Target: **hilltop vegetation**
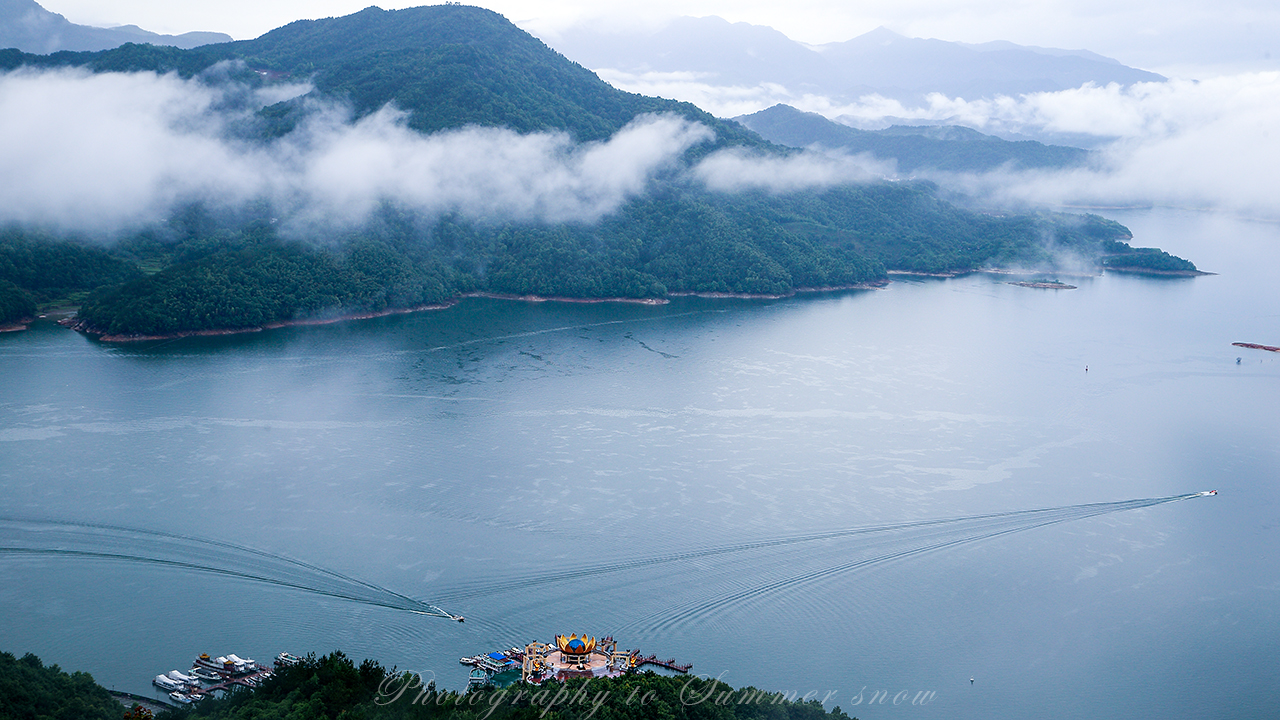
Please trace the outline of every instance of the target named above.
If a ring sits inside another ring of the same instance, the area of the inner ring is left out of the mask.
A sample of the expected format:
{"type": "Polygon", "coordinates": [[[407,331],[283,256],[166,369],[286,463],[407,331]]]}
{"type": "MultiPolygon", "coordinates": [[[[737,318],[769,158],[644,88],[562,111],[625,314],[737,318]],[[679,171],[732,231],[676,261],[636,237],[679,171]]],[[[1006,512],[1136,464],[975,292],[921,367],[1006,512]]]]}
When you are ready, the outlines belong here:
{"type": "MultiPolygon", "coordinates": [[[[425,227],[389,209],[374,223],[327,249],[280,239],[269,223],[250,224],[211,243],[199,234],[151,242],[150,251],[176,259],[162,271],[93,293],[80,310],[81,320],[96,331],[111,334],[157,335],[196,330],[244,328],[343,311],[371,312],[443,302],[465,292],[593,298],[660,298],[675,292],[723,292],[785,295],[797,288],[843,286],[883,280],[888,269],[934,272],[975,269],[990,264],[1054,267],[1062,249],[1095,256],[1128,248],[1124,226],[1093,216],[1046,215],[1005,218],[968,213],[938,199],[926,184],[884,184],[788,195],[758,192],[727,195],[691,189],[635,200],[596,224],[476,224],[445,217],[425,227]]],[[[141,242],[122,246],[141,252],[141,242]]]]}
{"type": "Polygon", "coordinates": [[[43,720],[120,720],[125,710],[104,688],[95,683],[91,675],[81,672],[67,673],[56,665],[45,666],[37,656],[29,653],[18,659],[9,652],[0,652],[0,718],[43,720]]]}
{"type": "Polygon", "coordinates": [[[602,215],[570,220],[504,217],[501,210],[467,214],[465,207],[431,211],[387,202],[356,226],[289,225],[286,209],[259,198],[239,206],[190,199],[161,221],[96,245],[17,227],[0,236],[0,282],[0,310],[12,317],[37,303],[83,299],[80,328],[98,333],[139,336],[256,327],[301,319],[440,303],[467,292],[602,298],[659,298],[675,292],[726,292],[783,295],[805,287],[844,286],[883,280],[888,270],[940,272],[1009,264],[1053,268],[1064,250],[1093,263],[1123,252],[1142,262],[1166,262],[1162,257],[1133,254],[1125,227],[1096,217],[1046,214],[1000,217],[965,211],[943,200],[932,184],[875,182],[784,192],[713,192],[690,171],[701,158],[726,147],[756,158],[790,159],[796,151],[773,145],[735,122],[716,119],[692,105],[620,92],[491,11],[454,4],[394,11],[370,8],[349,17],[291,23],[257,39],[191,49],[130,45],[98,53],[55,53],[47,57],[0,50],[0,68],[82,68],[94,72],[170,72],[225,91],[220,102],[251,102],[253,91],[288,83],[307,83],[308,94],[263,107],[237,107],[226,129],[238,147],[269,148],[279,140],[307,134],[301,125],[318,104],[345,106],[359,120],[390,104],[404,112],[404,126],[420,134],[469,126],[502,127],[522,133],[556,131],[584,143],[612,138],[640,115],[658,112],[700,124],[714,132],[712,141],[690,144],[602,215]]]}
{"type": "Polygon", "coordinates": [[[38,304],[80,301],[94,288],[118,284],[141,275],[135,263],[115,252],[81,242],[51,237],[41,233],[28,233],[16,228],[0,229],[0,325],[32,317],[36,312],[38,304]]]}

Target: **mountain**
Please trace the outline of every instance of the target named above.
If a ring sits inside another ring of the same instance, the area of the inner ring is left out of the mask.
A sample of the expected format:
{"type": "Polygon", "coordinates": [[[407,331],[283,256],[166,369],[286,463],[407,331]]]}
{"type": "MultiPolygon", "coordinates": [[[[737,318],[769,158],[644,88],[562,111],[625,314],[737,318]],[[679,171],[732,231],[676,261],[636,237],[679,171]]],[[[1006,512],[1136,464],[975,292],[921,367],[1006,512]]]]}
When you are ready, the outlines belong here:
{"type": "Polygon", "coordinates": [[[190,32],[175,36],[148,32],[134,25],[128,25],[112,28],[100,28],[70,23],[64,16],[47,11],[33,0],[0,0],[0,48],[15,48],[25,52],[45,54],[60,51],[95,51],[113,48],[126,43],[145,43],[185,48],[230,41],[231,37],[222,33],[208,32],[190,32]]]}
{"type": "MultiPolygon", "coordinates": [[[[189,78],[227,60],[243,61],[245,68],[234,79],[261,84],[262,78],[307,80],[315,87],[309,97],[341,98],[350,102],[359,118],[392,102],[409,113],[408,126],[423,132],[470,125],[505,127],[522,132],[566,130],[577,140],[608,139],[640,113],[673,113],[713,127],[722,143],[760,145],[760,138],[733,123],[721,121],[692,105],[617,91],[585,68],[564,58],[496,13],[457,4],[388,11],[371,7],[347,17],[296,21],[252,40],[209,45],[189,50],[129,45],[93,54],[40,56],[0,51],[0,70],[24,65],[40,67],[82,65],[98,71],[176,73],[189,78]]],[[[307,103],[304,97],[266,109],[264,114],[277,134],[290,130],[307,103]]]]}
{"type": "MultiPolygon", "coordinates": [[[[706,126],[716,137],[677,155],[597,219],[526,219],[481,205],[480,213],[385,201],[357,227],[290,224],[291,205],[262,198],[234,207],[197,198],[172,208],[163,221],[125,233],[106,250],[69,238],[47,238],[31,228],[0,229],[0,278],[31,294],[81,299],[81,329],[118,336],[150,336],[270,326],[311,317],[374,313],[444,302],[468,292],[591,298],[653,299],[674,293],[717,292],[785,295],[806,287],[845,287],[884,280],[888,269],[927,272],[963,271],[990,265],[1053,268],[1063,251],[1104,264],[1111,257],[1134,257],[1127,264],[1191,263],[1162,254],[1134,252],[1127,228],[1099,217],[1042,213],[1017,215],[972,212],[950,203],[928,182],[871,182],[826,185],[807,190],[721,190],[743,181],[737,163],[788,163],[798,153],[770,143],[737,122],[718,119],[692,105],[619,91],[489,10],[452,4],[392,11],[370,8],[346,17],[292,23],[253,40],[182,49],[131,44],[107,51],[42,55],[0,50],[0,69],[78,67],[100,72],[150,71],[199,78],[203,88],[221,85],[242,103],[261,96],[245,90],[287,83],[311,86],[309,95],[260,108],[236,140],[266,151],[292,134],[319,107],[345,101],[359,120],[392,103],[406,113],[408,127],[422,134],[477,125],[531,132],[560,131],[581,142],[608,139],[645,112],[675,115],[706,126]],[[31,283],[63,267],[67,282],[43,290],[31,283]],[[80,269],[101,268],[85,279],[80,269]]],[[[504,178],[509,166],[495,164],[490,172],[504,178]]],[[[596,168],[626,159],[614,153],[596,168]]]]}
{"type": "Polygon", "coordinates": [[[1083,164],[1089,153],[1079,148],[1049,145],[1034,141],[1011,142],[960,126],[895,126],[882,130],[872,131],[853,128],[831,121],[816,113],[806,113],[786,105],[780,104],[765,110],[734,119],[771,142],[787,146],[801,148],[817,145],[828,149],[839,149],[852,153],[869,153],[879,159],[895,161],[899,173],[930,169],[952,172],[984,172],[1007,166],[1011,169],[1062,168],[1083,164]]]}
{"type": "Polygon", "coordinates": [[[679,17],[657,30],[603,30],[589,26],[576,26],[548,39],[548,44],[588,67],[598,70],[607,68],[632,73],[692,73],[699,79],[718,85],[754,86],[761,83],[776,83],[798,91],[823,89],[831,76],[839,74],[831,62],[818,53],[770,27],[731,22],[713,17],[679,17]]]}
{"type": "Polygon", "coordinates": [[[556,48],[594,70],[611,69],[638,76],[647,73],[691,73],[698,82],[720,87],[779,85],[795,98],[807,93],[848,99],[872,92],[905,100],[936,92],[968,99],[1074,88],[1088,81],[1101,85],[1165,80],[1160,75],[1124,66],[1117,61],[1091,52],[1020,46],[1005,42],[970,45],[939,40],[907,38],[882,27],[847,41],[811,47],[792,40],[772,28],[728,21],[717,17],[681,17],[656,30],[611,30],[588,26],[577,26],[548,39],[556,48]]]}
{"type": "Polygon", "coordinates": [[[848,41],[818,46],[816,51],[843,71],[848,85],[882,88],[896,94],[918,95],[933,92],[970,99],[993,96],[1056,91],[1078,87],[1087,82],[1099,85],[1165,81],[1164,77],[1154,73],[1127,67],[1114,60],[1089,53],[1026,47],[1003,43],[973,46],[933,39],[907,38],[882,27],[848,41]]]}

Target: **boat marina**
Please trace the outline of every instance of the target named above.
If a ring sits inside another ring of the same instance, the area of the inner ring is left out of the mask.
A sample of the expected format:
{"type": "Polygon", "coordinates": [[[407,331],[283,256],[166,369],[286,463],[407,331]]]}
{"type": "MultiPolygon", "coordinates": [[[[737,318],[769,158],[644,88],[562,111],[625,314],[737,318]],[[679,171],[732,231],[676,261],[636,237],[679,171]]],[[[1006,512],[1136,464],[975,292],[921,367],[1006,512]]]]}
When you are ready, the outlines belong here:
{"type": "MultiPolygon", "coordinates": [[[[153,685],[168,693],[170,700],[181,705],[197,702],[219,691],[226,692],[236,687],[255,688],[274,674],[274,670],[251,659],[241,658],[234,654],[212,657],[206,653],[197,657],[189,671],[185,673],[175,670],[154,677],[153,685]]],[[[274,668],[291,666],[300,663],[302,659],[283,651],[275,659],[274,668]]]]}

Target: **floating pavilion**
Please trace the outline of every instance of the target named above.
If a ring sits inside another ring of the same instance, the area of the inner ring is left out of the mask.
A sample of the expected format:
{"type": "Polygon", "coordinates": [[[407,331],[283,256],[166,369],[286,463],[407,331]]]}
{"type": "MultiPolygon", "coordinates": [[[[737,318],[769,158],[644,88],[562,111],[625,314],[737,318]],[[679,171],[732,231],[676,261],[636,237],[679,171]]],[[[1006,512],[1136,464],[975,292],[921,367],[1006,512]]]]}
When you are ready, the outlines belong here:
{"type": "Polygon", "coordinates": [[[655,656],[642,656],[635,650],[618,650],[616,641],[611,636],[599,639],[585,635],[556,635],[554,645],[535,641],[526,645],[522,650],[514,647],[503,653],[491,653],[460,660],[474,668],[469,679],[469,687],[483,686],[495,681],[502,682],[500,675],[513,681],[518,668],[520,681],[536,685],[549,680],[562,681],[575,678],[615,677],[639,670],[646,665],[653,665],[681,673],[687,672],[693,666],[670,660],[660,660],[655,656]]]}

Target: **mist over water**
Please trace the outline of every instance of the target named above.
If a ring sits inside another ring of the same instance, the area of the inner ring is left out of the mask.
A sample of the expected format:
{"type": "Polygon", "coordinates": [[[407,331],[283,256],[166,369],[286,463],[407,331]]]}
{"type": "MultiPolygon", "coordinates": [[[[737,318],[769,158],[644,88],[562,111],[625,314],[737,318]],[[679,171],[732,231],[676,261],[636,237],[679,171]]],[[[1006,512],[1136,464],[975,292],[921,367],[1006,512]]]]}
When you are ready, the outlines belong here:
{"type": "Polygon", "coordinates": [[[887,289],[762,301],[678,299],[666,306],[529,304],[470,299],[446,311],[246,335],[108,347],[48,324],[0,338],[0,516],[67,519],[212,540],[290,558],[467,616],[464,624],[228,576],[87,557],[0,556],[0,648],[91,672],[107,686],[146,694],[150,678],[208,652],[266,659],[278,652],[343,652],[433,674],[448,688],[466,682],[457,658],[570,632],[614,633],[621,645],[676,658],[733,684],[823,695],[857,717],[1267,716],[1280,681],[1269,655],[1280,636],[1275,602],[1280,566],[1274,555],[1278,424],[1274,402],[1280,356],[1230,346],[1233,341],[1278,344],[1280,298],[1270,273],[1280,259],[1278,227],[1212,215],[1162,211],[1117,215],[1143,244],[1160,246],[1220,275],[1186,280],[1116,275],[1069,279],[1079,290],[1049,291],[1007,286],[1001,276],[900,280],[887,289]],[[851,706],[861,687],[938,692],[928,708],[851,706]],[[1221,495],[1077,518],[1079,507],[1210,490],[1221,495]],[[991,514],[1049,508],[1066,522],[1032,528],[1034,517],[991,514]]]}

